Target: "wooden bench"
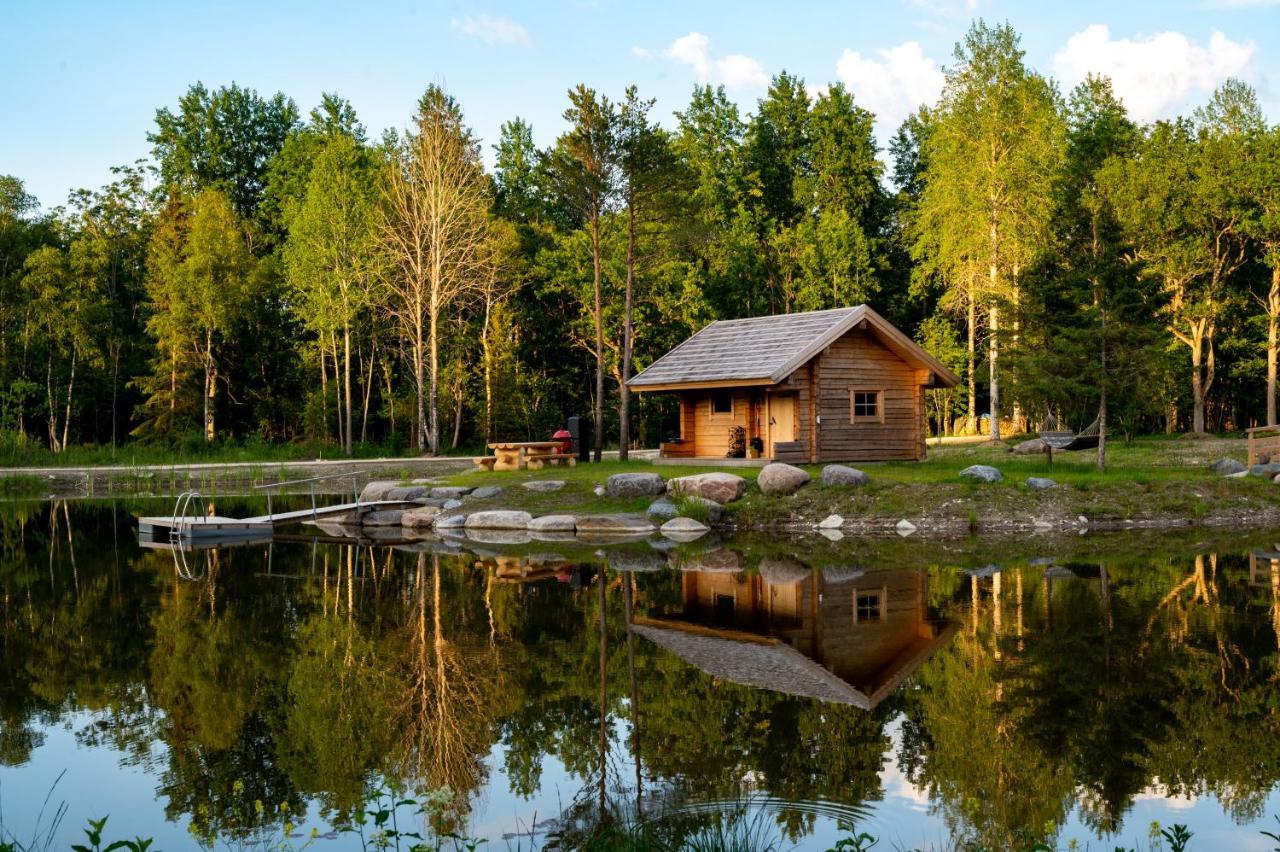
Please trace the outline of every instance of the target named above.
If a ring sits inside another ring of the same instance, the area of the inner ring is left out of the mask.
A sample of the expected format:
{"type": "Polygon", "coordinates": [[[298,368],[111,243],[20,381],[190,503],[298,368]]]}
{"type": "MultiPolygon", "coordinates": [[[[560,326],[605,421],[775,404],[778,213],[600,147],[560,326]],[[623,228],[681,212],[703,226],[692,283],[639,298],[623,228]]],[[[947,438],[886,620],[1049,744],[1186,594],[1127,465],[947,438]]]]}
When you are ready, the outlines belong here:
{"type": "Polygon", "coordinates": [[[479,468],[483,469],[490,472],[494,470],[494,466],[497,461],[497,456],[487,456],[485,457],[478,457],[473,459],[473,463],[479,468]]]}
{"type": "Polygon", "coordinates": [[[565,466],[572,467],[576,466],[576,459],[573,455],[550,452],[526,452],[525,459],[527,469],[538,470],[548,466],[565,466]]]}

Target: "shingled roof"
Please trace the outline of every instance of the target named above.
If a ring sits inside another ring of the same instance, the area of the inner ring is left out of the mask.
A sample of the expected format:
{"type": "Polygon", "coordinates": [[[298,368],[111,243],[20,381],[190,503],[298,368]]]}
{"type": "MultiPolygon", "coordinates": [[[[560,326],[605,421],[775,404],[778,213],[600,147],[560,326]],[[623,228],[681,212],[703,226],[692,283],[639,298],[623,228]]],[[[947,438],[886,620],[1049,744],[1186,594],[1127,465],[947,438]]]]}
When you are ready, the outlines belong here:
{"type": "Polygon", "coordinates": [[[775,384],[782,381],[840,337],[864,321],[876,332],[883,343],[905,360],[934,373],[939,384],[952,387],[959,382],[958,377],[865,304],[853,307],[713,322],[660,358],[629,381],[629,387],[639,390],[736,384],[775,384]]]}

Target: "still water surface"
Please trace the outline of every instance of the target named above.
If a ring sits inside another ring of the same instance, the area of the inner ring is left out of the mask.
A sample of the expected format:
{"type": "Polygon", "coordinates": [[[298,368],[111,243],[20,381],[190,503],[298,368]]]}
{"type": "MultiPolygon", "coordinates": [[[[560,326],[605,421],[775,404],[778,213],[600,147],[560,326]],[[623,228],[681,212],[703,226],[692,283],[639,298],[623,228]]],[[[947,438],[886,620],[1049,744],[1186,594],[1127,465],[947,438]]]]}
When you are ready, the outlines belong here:
{"type": "Polygon", "coordinates": [[[390,778],[435,795],[438,827],[488,839],[487,849],[577,848],[606,823],[662,822],[669,832],[694,834],[717,821],[739,819],[782,848],[828,849],[854,824],[889,848],[942,847],[964,838],[1002,849],[1023,835],[1098,849],[1147,844],[1151,823],[1185,823],[1196,834],[1191,849],[1263,849],[1280,807],[1280,560],[1265,538],[1226,545],[1117,537],[1062,553],[987,554],[971,544],[962,555],[928,543],[793,542],[776,538],[614,545],[510,540],[335,543],[314,527],[297,527],[275,543],[186,555],[138,548],[132,514],[168,510],[158,504],[38,504],[0,508],[0,800],[4,830],[26,839],[65,800],[59,848],[77,839],[86,818],[108,815],[111,836],[152,836],[165,851],[235,843],[283,805],[322,851],[360,848],[355,836],[335,832],[371,788],[390,778]]]}

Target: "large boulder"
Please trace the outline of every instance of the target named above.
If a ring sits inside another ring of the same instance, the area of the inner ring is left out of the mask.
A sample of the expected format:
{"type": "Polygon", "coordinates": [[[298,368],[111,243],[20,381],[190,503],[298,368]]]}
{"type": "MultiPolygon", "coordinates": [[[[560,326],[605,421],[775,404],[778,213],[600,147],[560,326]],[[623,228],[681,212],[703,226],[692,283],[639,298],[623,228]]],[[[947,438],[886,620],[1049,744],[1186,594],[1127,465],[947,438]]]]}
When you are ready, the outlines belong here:
{"type": "Polygon", "coordinates": [[[661,571],[667,567],[666,557],[662,553],[646,548],[627,547],[608,551],[608,564],[611,569],[624,572],[646,572],[661,571]]]}
{"type": "Polygon", "coordinates": [[[586,533],[612,535],[632,535],[652,533],[656,528],[648,518],[642,515],[628,514],[578,515],[576,522],[577,533],[586,533]]]}
{"type": "Polygon", "coordinates": [[[741,498],[746,492],[747,481],[739,476],[722,472],[713,472],[675,478],[668,482],[668,492],[674,495],[694,495],[708,499],[722,505],[729,503],[741,498]]]}
{"type": "Polygon", "coordinates": [[[1225,476],[1241,472],[1247,469],[1243,463],[1235,459],[1227,458],[1220,458],[1209,464],[1209,470],[1216,474],[1225,476]]]}
{"type": "Polygon", "coordinates": [[[388,489],[382,499],[390,501],[401,501],[405,502],[414,501],[427,496],[428,490],[426,486],[418,485],[409,485],[405,486],[398,486],[388,489]]]}
{"type": "Polygon", "coordinates": [[[775,462],[767,465],[761,469],[757,479],[757,484],[763,494],[771,496],[785,496],[793,494],[810,481],[811,477],[807,472],[799,468],[788,464],[775,462]]]}
{"type": "Polygon", "coordinates": [[[1056,487],[1058,483],[1053,479],[1041,477],[1031,477],[1026,480],[1027,487],[1034,490],[1046,490],[1056,487]]]}
{"type": "Polygon", "coordinates": [[[1250,475],[1266,477],[1270,479],[1280,473],[1280,462],[1271,462],[1269,463],[1252,465],[1249,469],[1250,475]]]}
{"type": "Polygon", "coordinates": [[[471,493],[475,489],[470,486],[439,486],[431,488],[429,497],[440,499],[458,499],[471,493]]]}
{"type": "Polygon", "coordinates": [[[574,515],[546,515],[534,518],[527,525],[529,530],[535,532],[574,532],[577,527],[577,520],[574,515]]]}
{"type": "Polygon", "coordinates": [[[437,516],[434,522],[434,526],[436,530],[460,530],[464,527],[467,517],[465,514],[453,514],[449,515],[437,516]]]}
{"type": "Polygon", "coordinates": [[[831,514],[816,525],[818,529],[829,530],[833,530],[840,529],[844,524],[844,519],[841,515],[831,514]]]}
{"type": "Polygon", "coordinates": [[[660,527],[660,531],[665,534],[704,533],[710,529],[704,524],[691,518],[683,517],[677,517],[667,521],[660,527]]]}
{"type": "Polygon", "coordinates": [[[705,516],[708,524],[718,524],[723,520],[726,513],[724,506],[710,499],[694,495],[680,497],[679,514],[705,516]]]}
{"type": "Polygon", "coordinates": [[[759,566],[760,576],[771,585],[780,586],[793,585],[809,578],[812,572],[810,568],[797,560],[785,557],[765,557],[761,559],[759,566]]]}
{"type": "Polygon", "coordinates": [[[1021,442],[1012,448],[1013,453],[1019,455],[1029,455],[1044,454],[1046,446],[1043,440],[1037,438],[1021,442]]]}
{"type": "Polygon", "coordinates": [[[365,503],[378,502],[386,499],[387,492],[400,486],[400,482],[393,480],[375,480],[366,484],[362,490],[358,498],[358,502],[365,503]]]}
{"type": "Polygon", "coordinates": [[[371,512],[361,517],[361,524],[365,526],[400,526],[405,512],[402,510],[384,510],[371,512]]]}
{"type": "Polygon", "coordinates": [[[670,499],[664,498],[655,501],[647,508],[646,513],[652,519],[664,521],[676,517],[679,513],[674,503],[670,499]]]}
{"type": "Polygon", "coordinates": [[[485,500],[494,498],[498,496],[503,492],[500,486],[483,486],[477,488],[468,495],[469,499],[476,500],[485,500]]]}
{"type": "Polygon", "coordinates": [[[439,507],[429,506],[425,506],[405,511],[402,516],[401,521],[402,526],[410,528],[425,528],[432,527],[437,517],[442,511],[439,507]]]}
{"type": "Polygon", "coordinates": [[[869,483],[869,476],[861,470],[844,465],[832,464],[824,467],[821,473],[821,483],[826,486],[863,486],[869,483]]]}
{"type": "Polygon", "coordinates": [[[987,465],[978,464],[966,468],[958,473],[961,478],[972,482],[995,483],[1002,482],[1003,477],[1000,471],[992,466],[987,465]]]}
{"type": "Polygon", "coordinates": [[[609,477],[606,484],[606,492],[610,497],[626,498],[662,495],[666,490],[666,483],[657,473],[639,472],[614,474],[609,477]]]}
{"type": "Polygon", "coordinates": [[[533,517],[527,512],[508,510],[490,510],[475,512],[469,515],[465,522],[465,528],[472,529],[527,530],[533,517]]]}
{"type": "Polygon", "coordinates": [[[565,481],[555,480],[534,480],[521,483],[522,487],[530,491],[537,493],[549,493],[560,490],[565,484],[565,481]]]}

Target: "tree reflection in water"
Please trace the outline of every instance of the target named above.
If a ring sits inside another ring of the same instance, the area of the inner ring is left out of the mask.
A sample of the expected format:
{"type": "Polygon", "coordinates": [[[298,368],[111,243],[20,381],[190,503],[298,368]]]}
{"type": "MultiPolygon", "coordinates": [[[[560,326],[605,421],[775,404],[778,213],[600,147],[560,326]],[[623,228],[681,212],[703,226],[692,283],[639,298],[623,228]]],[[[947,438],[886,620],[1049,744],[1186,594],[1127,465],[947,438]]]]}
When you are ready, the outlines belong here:
{"type": "Polygon", "coordinates": [[[393,780],[420,792],[450,790],[453,802],[430,828],[463,831],[489,798],[537,794],[548,762],[564,768],[579,790],[549,824],[533,826],[533,811],[515,824],[539,842],[581,846],[591,836],[657,825],[666,839],[686,837],[746,802],[789,840],[803,840],[824,816],[861,820],[882,802],[886,759],[922,792],[953,835],[998,848],[1027,833],[1052,841],[1075,822],[1100,836],[1145,834],[1124,823],[1139,797],[1213,798],[1242,826],[1268,817],[1268,797],[1280,776],[1280,557],[1266,543],[1119,557],[1116,539],[1052,560],[939,560],[936,550],[803,548],[749,539],[685,546],[668,555],[647,546],[597,550],[570,543],[534,556],[502,544],[462,550],[429,540],[401,548],[307,542],[223,550],[201,556],[203,580],[180,580],[168,553],[137,550],[125,513],[110,505],[39,505],[0,511],[0,763],[9,768],[40,764],[48,731],[70,723],[82,748],[108,748],[151,773],[165,815],[205,839],[245,836],[286,809],[343,824],[371,788],[393,780]]]}

